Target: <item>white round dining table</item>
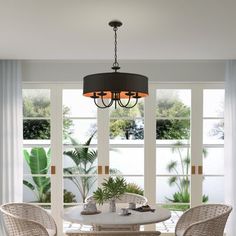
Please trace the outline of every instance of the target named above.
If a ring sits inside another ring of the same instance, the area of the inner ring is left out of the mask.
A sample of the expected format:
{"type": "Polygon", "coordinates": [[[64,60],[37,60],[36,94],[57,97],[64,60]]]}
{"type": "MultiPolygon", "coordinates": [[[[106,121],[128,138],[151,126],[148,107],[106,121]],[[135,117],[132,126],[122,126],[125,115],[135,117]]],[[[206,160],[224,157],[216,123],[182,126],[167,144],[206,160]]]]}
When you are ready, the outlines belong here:
{"type": "Polygon", "coordinates": [[[110,227],[114,226],[116,227],[128,225],[134,226],[138,226],[148,224],[156,223],[164,221],[171,217],[171,212],[167,209],[159,207],[151,207],[156,210],[153,212],[140,212],[132,210],[128,210],[131,214],[127,216],[123,216],[119,214],[121,208],[125,206],[121,204],[117,204],[117,208],[116,212],[109,212],[108,207],[109,206],[104,205],[99,207],[99,210],[101,210],[101,213],[93,215],[81,215],[81,211],[83,210],[83,206],[81,205],[65,209],[63,216],[64,220],[74,223],[86,225],[91,225],[97,228],[100,226],[110,227]]]}

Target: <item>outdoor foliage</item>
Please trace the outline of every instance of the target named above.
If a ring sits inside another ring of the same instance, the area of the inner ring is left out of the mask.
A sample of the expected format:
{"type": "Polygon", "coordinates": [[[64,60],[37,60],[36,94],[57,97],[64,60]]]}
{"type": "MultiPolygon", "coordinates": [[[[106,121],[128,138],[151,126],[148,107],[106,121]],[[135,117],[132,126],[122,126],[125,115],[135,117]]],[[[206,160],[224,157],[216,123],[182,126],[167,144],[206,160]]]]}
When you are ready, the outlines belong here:
{"type": "Polygon", "coordinates": [[[28,119],[23,121],[23,135],[24,139],[50,139],[50,121],[48,120],[30,120],[28,119]]]}
{"type": "MultiPolygon", "coordinates": [[[[30,153],[26,150],[24,150],[24,157],[30,169],[32,175],[40,174],[43,175],[49,174],[48,173],[50,166],[51,159],[50,154],[50,148],[48,152],[46,152],[44,148],[40,147],[36,147],[31,149],[30,153]]],[[[51,188],[50,177],[44,176],[35,176],[33,177],[32,178],[33,182],[27,181],[28,180],[23,180],[24,185],[34,192],[38,202],[43,203],[50,203],[51,201],[51,188]]],[[[65,203],[76,202],[75,195],[68,191],[64,190],[64,201],[65,203]]]]}
{"type": "Polygon", "coordinates": [[[113,200],[118,199],[125,193],[127,184],[124,178],[120,177],[114,177],[116,178],[110,177],[107,179],[105,179],[103,183],[101,189],[99,186],[97,189],[93,194],[94,199],[99,203],[97,204],[102,204],[108,200],[113,200]]]}
{"type": "Polygon", "coordinates": [[[73,150],[69,151],[65,151],[64,154],[65,155],[71,158],[75,165],[76,166],[72,167],[64,168],[64,174],[69,175],[65,177],[73,182],[79,191],[81,195],[83,202],[88,195],[90,190],[93,186],[96,181],[96,177],[90,175],[96,174],[97,168],[95,164],[95,162],[97,158],[97,151],[90,149],[89,145],[90,145],[91,141],[95,134],[95,131],[86,142],[86,143],[82,145],[80,144],[75,140],[71,138],[71,142],[75,147],[73,150]],[[90,176],[82,176],[84,177],[77,176],[73,176],[76,175],[77,174],[87,174],[90,176]]]}
{"type": "MultiPolygon", "coordinates": [[[[50,166],[50,149],[46,154],[46,151],[41,147],[36,147],[31,149],[30,153],[26,150],[24,150],[24,157],[27,163],[30,168],[31,174],[34,175],[38,174],[45,175],[47,174],[50,166]]],[[[33,176],[32,178],[33,182],[30,182],[26,180],[23,180],[24,185],[26,186],[33,191],[36,196],[38,201],[41,202],[47,202],[48,197],[47,196],[48,192],[50,192],[50,188],[51,184],[50,182],[50,178],[46,176],[33,176]]]]}
{"type": "Polygon", "coordinates": [[[134,107],[135,108],[129,109],[118,108],[111,111],[111,117],[115,118],[110,120],[110,136],[112,139],[117,137],[118,136],[125,137],[125,139],[129,139],[131,135],[136,139],[142,139],[143,137],[143,124],[138,123],[134,120],[126,120],[122,118],[125,117],[133,118],[138,117],[142,117],[144,112],[143,108],[143,104],[144,103],[140,102],[134,107]]]}
{"type": "MultiPolygon", "coordinates": [[[[175,176],[173,176],[169,177],[168,182],[170,186],[176,186],[178,190],[178,191],[173,194],[171,198],[166,197],[166,199],[174,203],[189,203],[190,201],[190,192],[189,194],[190,186],[189,174],[190,168],[190,149],[185,147],[186,151],[187,152],[183,154],[183,149],[184,151],[183,145],[181,142],[177,142],[172,149],[172,152],[178,154],[179,160],[177,161],[173,161],[173,160],[168,164],[167,169],[169,173],[175,174],[175,176]]],[[[207,202],[208,200],[208,196],[204,195],[203,196],[203,202],[207,202]]],[[[205,149],[203,152],[203,156],[206,157],[207,153],[205,149]]]]}
{"type": "Polygon", "coordinates": [[[190,124],[188,119],[182,120],[174,119],[170,119],[172,118],[176,118],[181,117],[190,118],[190,108],[188,107],[181,101],[177,95],[167,93],[161,94],[161,92],[157,101],[156,115],[158,118],[156,122],[156,139],[189,139],[190,129],[190,124]],[[163,118],[169,118],[167,119],[161,119],[163,118]]]}
{"type": "MultiPolygon", "coordinates": [[[[40,117],[45,118],[49,118],[50,116],[50,99],[44,94],[38,93],[40,94],[29,94],[24,96],[23,101],[23,113],[24,117],[33,118],[38,118],[40,117]]],[[[23,138],[26,139],[50,139],[50,120],[48,119],[26,119],[24,120],[23,121],[23,138]]],[[[63,134],[65,138],[69,135],[71,134],[71,133],[70,129],[73,124],[73,121],[69,119],[64,119],[63,122],[63,134]]],[[[69,114],[70,110],[68,107],[63,107],[63,116],[65,116],[69,114]]]]}
{"type": "Polygon", "coordinates": [[[211,136],[215,136],[219,139],[225,140],[224,139],[224,121],[219,121],[219,122],[215,124],[213,128],[210,130],[210,134],[211,136]]]}
{"type": "MultiPolygon", "coordinates": [[[[170,118],[183,117],[190,118],[190,108],[185,105],[177,96],[164,96],[157,100],[156,116],[160,119],[156,119],[156,139],[189,139],[190,133],[190,123],[188,119],[184,120],[172,119],[170,118]],[[166,117],[171,119],[161,119],[166,117]]],[[[144,102],[142,101],[133,109],[126,109],[118,108],[111,111],[111,117],[114,117],[118,119],[111,119],[110,124],[110,135],[112,139],[113,139],[119,136],[121,137],[125,137],[125,139],[130,139],[131,136],[133,140],[134,139],[144,139],[144,126],[143,121],[133,119],[136,117],[142,117],[144,113],[144,102]],[[127,117],[132,118],[128,120],[120,118],[127,117]]]]}
{"type": "MultiPolygon", "coordinates": [[[[63,199],[64,201],[62,202],[67,203],[75,203],[76,201],[76,197],[73,193],[68,191],[64,189],[63,199]]],[[[46,197],[46,202],[51,202],[51,192],[47,192],[46,197]]]]}
{"type": "Polygon", "coordinates": [[[144,190],[136,184],[134,183],[127,183],[127,184],[125,192],[133,193],[141,195],[144,195],[144,190]]]}

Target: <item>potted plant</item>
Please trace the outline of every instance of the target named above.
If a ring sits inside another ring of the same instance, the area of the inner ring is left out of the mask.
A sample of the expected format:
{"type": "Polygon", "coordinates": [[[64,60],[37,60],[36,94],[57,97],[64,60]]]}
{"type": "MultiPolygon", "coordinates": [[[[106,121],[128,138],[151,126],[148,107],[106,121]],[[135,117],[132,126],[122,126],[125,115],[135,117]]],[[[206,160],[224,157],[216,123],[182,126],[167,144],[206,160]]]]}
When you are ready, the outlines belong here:
{"type": "Polygon", "coordinates": [[[115,200],[120,198],[125,192],[126,190],[127,184],[124,178],[118,177],[114,178],[110,177],[107,179],[105,179],[103,183],[101,188],[99,187],[93,194],[94,199],[95,199],[98,204],[102,204],[107,201],[109,201],[110,206],[109,207],[110,212],[115,212],[116,210],[115,200]]]}

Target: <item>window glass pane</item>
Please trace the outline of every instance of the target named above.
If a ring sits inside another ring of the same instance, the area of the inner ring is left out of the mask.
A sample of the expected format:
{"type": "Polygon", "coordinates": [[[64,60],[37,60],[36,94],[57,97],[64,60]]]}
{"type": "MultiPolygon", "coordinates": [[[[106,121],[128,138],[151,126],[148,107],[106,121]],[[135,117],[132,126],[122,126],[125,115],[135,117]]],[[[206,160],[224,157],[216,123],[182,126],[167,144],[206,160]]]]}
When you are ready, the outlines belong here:
{"type": "Polygon", "coordinates": [[[44,89],[24,89],[23,92],[23,116],[26,117],[50,117],[50,90],[44,89]]]}
{"type": "Polygon", "coordinates": [[[186,175],[190,174],[190,157],[191,153],[190,148],[186,148],[181,145],[182,144],[177,144],[171,148],[157,148],[156,151],[157,160],[156,163],[156,173],[160,175],[161,174],[166,174],[164,175],[172,174],[177,175],[186,175]]]}
{"type": "Polygon", "coordinates": [[[156,90],[156,97],[157,101],[156,114],[157,117],[165,117],[169,118],[176,117],[185,117],[189,118],[190,117],[191,97],[191,90],[185,90],[165,89],[159,89],[161,90],[156,90]]]}
{"type": "MultiPolygon", "coordinates": [[[[110,108],[110,117],[115,118],[130,118],[143,117],[144,115],[144,99],[142,98],[143,99],[139,99],[138,104],[134,107],[130,109],[124,108],[122,108],[118,106],[117,107],[116,109],[114,105],[111,107],[110,108]]],[[[123,100],[125,99],[122,100],[124,104],[127,103],[127,100],[123,100]]]]}
{"type": "Polygon", "coordinates": [[[223,203],[224,201],[224,177],[211,177],[205,176],[203,180],[203,194],[206,196],[202,199],[207,199],[207,203],[223,203]]]}
{"type": "Polygon", "coordinates": [[[156,181],[156,202],[159,203],[189,203],[190,201],[190,176],[183,177],[179,176],[172,176],[168,177],[157,177],[156,181]]]}
{"type": "Polygon", "coordinates": [[[132,175],[138,174],[143,175],[144,173],[144,149],[142,148],[112,148],[110,151],[110,172],[114,174],[115,173],[127,174],[132,175]]]}
{"type": "Polygon", "coordinates": [[[156,90],[156,118],[157,116],[156,123],[156,135],[157,143],[163,143],[159,140],[167,140],[169,141],[164,143],[174,143],[178,140],[182,140],[180,141],[184,143],[190,138],[190,119],[191,97],[191,90],[185,90],[165,89],[156,90]]]}
{"type": "Polygon", "coordinates": [[[83,91],[79,89],[69,89],[67,90],[63,90],[63,102],[64,116],[77,117],[96,117],[97,115],[97,108],[92,99],[88,97],[83,96],[83,91]]]}
{"type": "Polygon", "coordinates": [[[80,144],[84,144],[93,136],[91,143],[97,143],[97,133],[96,135],[97,127],[97,120],[95,119],[84,119],[86,120],[78,119],[69,119],[72,121],[73,125],[73,126],[70,127],[69,133],[70,134],[65,137],[64,138],[64,143],[68,143],[67,144],[76,142],[76,143],[80,144]]]}
{"type": "Polygon", "coordinates": [[[36,177],[28,176],[24,176],[23,184],[24,182],[23,189],[23,201],[26,202],[31,202],[46,203],[51,202],[51,184],[50,177],[45,175],[45,176],[36,177]]]}
{"type": "Polygon", "coordinates": [[[50,139],[50,120],[42,119],[34,119],[36,120],[30,119],[24,119],[23,122],[23,137],[25,140],[36,139],[34,140],[45,139],[50,139]]]}
{"type": "Polygon", "coordinates": [[[49,147],[47,148],[36,146],[37,147],[28,148],[24,148],[23,152],[24,160],[23,164],[24,168],[24,174],[46,174],[50,173],[51,155],[51,151],[49,147]]]}
{"type": "Polygon", "coordinates": [[[64,203],[79,202],[84,202],[85,198],[93,194],[97,187],[97,176],[88,176],[84,177],[80,176],[73,176],[69,177],[64,177],[64,203]]]}
{"type": "Polygon", "coordinates": [[[156,139],[158,140],[157,142],[159,143],[159,140],[188,140],[190,137],[190,120],[182,120],[174,119],[170,120],[166,119],[158,119],[160,120],[156,120],[156,139]]]}
{"type": "Polygon", "coordinates": [[[224,121],[221,119],[204,119],[203,124],[203,143],[206,144],[223,144],[224,142],[224,121]]]}
{"type": "Polygon", "coordinates": [[[222,89],[207,89],[209,90],[204,90],[204,109],[203,116],[206,117],[224,117],[224,90],[222,89]]]}
{"type": "Polygon", "coordinates": [[[205,148],[203,154],[203,173],[207,175],[224,175],[224,148],[205,148]]]}
{"type": "Polygon", "coordinates": [[[133,140],[143,140],[144,138],[144,120],[142,119],[129,120],[127,119],[111,119],[110,122],[110,139],[115,140],[130,140],[130,144],[132,139],[133,141],[134,144],[136,142],[133,140]]]}
{"type": "Polygon", "coordinates": [[[78,174],[89,174],[89,175],[98,173],[97,172],[97,158],[98,156],[97,149],[94,148],[78,146],[79,147],[71,148],[67,148],[64,152],[64,173],[65,175],[78,174]]]}

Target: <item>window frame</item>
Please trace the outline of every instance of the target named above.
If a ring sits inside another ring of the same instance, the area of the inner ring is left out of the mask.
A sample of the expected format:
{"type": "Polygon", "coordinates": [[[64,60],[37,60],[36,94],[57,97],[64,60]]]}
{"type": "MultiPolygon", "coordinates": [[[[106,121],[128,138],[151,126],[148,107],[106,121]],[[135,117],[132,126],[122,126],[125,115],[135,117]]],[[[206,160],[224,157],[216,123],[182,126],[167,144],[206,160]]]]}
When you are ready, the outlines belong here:
{"type": "MultiPolygon", "coordinates": [[[[141,145],[144,147],[144,186],[145,196],[149,199],[149,203],[160,205],[156,201],[156,146],[156,130],[155,125],[156,121],[155,108],[154,110],[156,99],[155,95],[156,89],[190,89],[192,98],[191,107],[193,107],[191,114],[191,156],[193,159],[191,165],[202,166],[203,162],[201,152],[203,145],[203,89],[224,89],[224,82],[210,83],[171,83],[149,82],[149,95],[144,102],[144,144],[141,145]],[[149,180],[153,178],[153,182],[149,180]]],[[[63,122],[62,112],[62,93],[63,89],[82,89],[82,83],[49,83],[23,82],[22,89],[50,89],[51,99],[51,120],[57,122],[52,122],[51,127],[51,147],[52,151],[51,155],[52,160],[51,165],[55,165],[57,170],[56,175],[51,175],[51,190],[52,194],[51,199],[52,214],[58,225],[59,234],[62,230],[63,221],[60,216],[63,209],[63,159],[61,162],[56,156],[62,156],[63,148],[62,138],[63,136],[61,126],[63,122]]],[[[109,112],[106,110],[98,109],[97,116],[97,133],[98,164],[103,167],[109,166],[109,112]]],[[[201,204],[202,190],[202,179],[203,175],[191,175],[191,185],[197,186],[195,188],[191,188],[191,206],[201,204]]],[[[98,185],[102,183],[104,177],[108,177],[105,173],[105,169],[103,169],[103,174],[98,175],[98,185]]],[[[125,147],[136,147],[136,144],[126,144],[125,147]]]]}

